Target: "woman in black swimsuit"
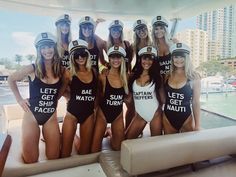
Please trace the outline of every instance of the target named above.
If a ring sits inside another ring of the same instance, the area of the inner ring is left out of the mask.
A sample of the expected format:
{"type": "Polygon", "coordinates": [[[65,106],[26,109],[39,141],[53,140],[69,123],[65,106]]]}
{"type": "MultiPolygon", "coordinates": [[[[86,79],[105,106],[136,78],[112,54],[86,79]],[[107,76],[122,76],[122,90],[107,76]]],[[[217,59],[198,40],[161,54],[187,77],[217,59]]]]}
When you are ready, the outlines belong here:
{"type": "Polygon", "coordinates": [[[99,107],[97,112],[96,119],[94,134],[92,146],[92,152],[96,152],[101,151],[103,138],[107,125],[107,123],[111,123],[111,129],[112,135],[110,144],[113,150],[120,150],[121,143],[124,139],[124,133],[123,110],[123,102],[128,92],[127,75],[124,58],[126,54],[125,50],[119,46],[112,46],[108,51],[109,63],[111,67],[107,74],[101,74],[99,78],[100,82],[101,89],[99,98],[100,100],[99,107]]]}
{"type": "Polygon", "coordinates": [[[182,43],[177,43],[172,46],[171,47],[172,63],[171,67],[170,74],[166,79],[164,84],[165,94],[166,99],[164,107],[163,124],[165,134],[175,133],[180,132],[198,130],[200,129],[200,89],[201,85],[200,81],[200,77],[198,73],[192,69],[191,61],[189,56],[190,50],[188,46],[182,43]]]}
{"type": "MultiPolygon", "coordinates": [[[[39,151],[39,147],[40,129],[39,125],[42,125],[42,130],[43,136],[45,140],[46,152],[45,152],[48,159],[54,159],[59,158],[60,152],[60,133],[59,126],[57,120],[56,113],[56,109],[59,92],[58,90],[62,88],[62,80],[64,69],[61,65],[61,61],[57,53],[56,46],[56,38],[50,33],[40,33],[37,37],[35,41],[35,46],[37,50],[37,56],[35,64],[29,65],[14,73],[8,78],[9,85],[13,92],[19,105],[22,107],[25,112],[23,119],[22,126],[22,157],[25,163],[34,163],[38,161],[39,151]],[[28,76],[29,80],[29,88],[30,92],[29,99],[23,99],[20,93],[16,84],[16,81],[21,80],[28,76]]],[[[62,94],[64,91],[61,90],[62,94]]]]}
{"type": "Polygon", "coordinates": [[[97,73],[99,73],[99,62],[106,67],[109,66],[108,62],[105,61],[103,53],[103,50],[106,51],[106,42],[99,37],[95,34],[95,30],[97,23],[89,16],[84,16],[86,17],[82,17],[79,22],[79,39],[85,40],[88,44],[88,50],[90,54],[90,58],[92,62],[92,67],[96,69],[97,73]]]}
{"type": "Polygon", "coordinates": [[[96,72],[91,66],[91,60],[89,59],[88,44],[86,41],[80,39],[73,41],[69,44],[70,62],[71,60],[70,70],[70,74],[69,78],[70,82],[69,84],[70,88],[70,98],[67,105],[67,112],[65,117],[62,128],[62,144],[61,157],[67,157],[71,155],[72,148],[74,137],[76,133],[78,123],[80,124],[80,128],[79,137],[75,136],[75,146],[77,149],[78,154],[86,154],[90,153],[93,132],[94,122],[94,113],[96,100],[97,90],[98,85],[96,72]]]}
{"type": "Polygon", "coordinates": [[[59,56],[61,59],[61,63],[65,68],[69,68],[70,63],[69,59],[69,55],[68,48],[69,44],[71,41],[71,19],[69,15],[68,14],[64,14],[59,17],[58,18],[55,23],[56,27],[57,39],[57,48],[59,56]]]}

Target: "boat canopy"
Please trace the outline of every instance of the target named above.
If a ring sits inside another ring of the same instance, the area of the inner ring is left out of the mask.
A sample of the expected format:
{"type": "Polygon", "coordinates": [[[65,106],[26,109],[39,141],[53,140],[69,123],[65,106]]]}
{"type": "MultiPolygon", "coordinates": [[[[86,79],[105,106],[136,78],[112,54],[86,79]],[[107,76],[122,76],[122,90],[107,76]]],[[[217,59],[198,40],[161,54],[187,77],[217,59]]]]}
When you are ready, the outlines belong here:
{"type": "Polygon", "coordinates": [[[46,1],[42,0],[0,0],[0,9],[10,10],[24,12],[37,15],[56,16],[60,15],[63,13],[68,13],[73,16],[76,15],[77,17],[87,15],[98,18],[111,19],[117,18],[121,19],[129,19],[131,20],[139,18],[146,18],[150,19],[157,15],[162,15],[169,19],[178,18],[182,19],[191,17],[199,14],[204,12],[214,10],[231,4],[235,4],[235,0],[224,0],[226,1],[218,0],[163,0],[108,0],[50,0],[46,1]]]}

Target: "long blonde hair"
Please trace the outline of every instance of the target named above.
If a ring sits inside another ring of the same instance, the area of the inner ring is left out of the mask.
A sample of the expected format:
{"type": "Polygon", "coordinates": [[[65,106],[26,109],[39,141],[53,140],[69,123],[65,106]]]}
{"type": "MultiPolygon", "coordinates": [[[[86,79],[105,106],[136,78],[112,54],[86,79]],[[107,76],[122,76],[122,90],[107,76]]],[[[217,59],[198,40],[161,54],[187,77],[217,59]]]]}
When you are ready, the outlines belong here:
{"type": "MultiPolygon", "coordinates": [[[[114,42],[113,37],[111,35],[111,30],[109,30],[109,34],[107,42],[107,50],[111,47],[115,45],[114,42]]],[[[124,40],[123,29],[121,32],[120,38],[119,38],[122,44],[124,40]]]]}
{"type": "MultiPolygon", "coordinates": [[[[156,39],[155,33],[155,29],[157,26],[155,25],[153,25],[151,34],[153,45],[157,50],[159,47],[159,41],[157,37],[156,39]]],[[[169,47],[170,49],[170,47],[173,43],[170,39],[170,37],[168,29],[163,25],[158,25],[158,26],[162,26],[163,27],[165,31],[164,38],[165,42],[169,47]]]]}
{"type": "MultiPolygon", "coordinates": [[[[70,71],[71,77],[74,76],[76,76],[78,71],[80,70],[79,66],[76,62],[74,56],[74,54],[76,51],[77,50],[73,51],[74,52],[70,53],[69,57],[70,63],[70,71]]],[[[86,66],[85,66],[88,71],[90,71],[92,66],[91,60],[90,58],[90,54],[88,50],[86,48],[85,50],[88,54],[88,56],[86,60],[86,66]]]]}
{"type": "MultiPolygon", "coordinates": [[[[35,74],[39,79],[43,79],[48,77],[46,72],[45,65],[44,59],[45,60],[41,54],[40,47],[38,47],[37,50],[37,57],[35,63],[35,74]]],[[[54,78],[61,77],[62,77],[61,63],[56,47],[56,45],[54,45],[54,55],[52,61],[52,69],[54,78]]]]}
{"type": "MultiPolygon", "coordinates": [[[[123,87],[125,91],[126,94],[130,93],[129,92],[128,85],[127,76],[126,67],[125,60],[123,56],[121,56],[121,64],[119,69],[120,73],[119,73],[121,81],[122,81],[123,87]]],[[[104,90],[102,91],[105,91],[105,87],[104,90]]],[[[109,60],[110,62],[110,57],[109,60]]]]}
{"type": "MultiPolygon", "coordinates": [[[[193,69],[193,67],[190,57],[190,55],[185,53],[184,66],[185,75],[187,79],[192,80],[198,79],[200,78],[200,74],[193,69]]],[[[174,66],[173,57],[172,55],[171,59],[172,57],[171,61],[172,59],[170,71],[170,75],[173,75],[175,70],[176,70],[176,67],[174,66]]]]}
{"type": "MultiPolygon", "coordinates": [[[[136,30],[133,36],[133,41],[134,39],[133,46],[133,51],[136,52],[139,48],[140,43],[141,41],[137,34],[136,30]]],[[[152,43],[149,33],[149,31],[147,31],[147,38],[145,39],[146,43],[146,46],[153,44],[152,43]]]]}
{"type": "MultiPolygon", "coordinates": [[[[62,35],[61,37],[62,33],[61,35],[60,25],[57,25],[56,34],[57,32],[56,38],[57,36],[57,50],[60,57],[61,58],[64,56],[65,50],[62,46],[62,35]]],[[[69,41],[65,41],[68,43],[69,46],[69,42],[70,43],[72,39],[71,34],[71,27],[69,26],[68,38],[67,40],[69,41]]]]}

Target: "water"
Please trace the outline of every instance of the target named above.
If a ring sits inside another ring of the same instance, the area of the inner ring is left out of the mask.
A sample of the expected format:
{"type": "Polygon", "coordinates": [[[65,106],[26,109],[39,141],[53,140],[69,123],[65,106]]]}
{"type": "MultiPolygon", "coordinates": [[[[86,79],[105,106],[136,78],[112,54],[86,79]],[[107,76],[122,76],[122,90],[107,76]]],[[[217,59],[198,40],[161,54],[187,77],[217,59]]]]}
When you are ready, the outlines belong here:
{"type": "MultiPolygon", "coordinates": [[[[218,93],[212,93],[208,95],[208,99],[207,100],[206,95],[201,95],[201,108],[205,110],[201,110],[201,127],[206,129],[210,128],[214,128],[228,126],[236,125],[236,92],[232,92],[230,93],[218,93]],[[221,115],[224,115],[228,117],[235,118],[235,120],[234,120],[220,116],[221,115]],[[214,112],[220,114],[218,115],[210,112],[214,112]]],[[[14,96],[9,87],[0,87],[0,106],[6,104],[11,104],[16,103],[15,97],[14,96]]],[[[28,97],[28,93],[29,91],[28,86],[20,86],[19,89],[21,93],[23,98],[27,98],[28,97]]]]}
{"type": "Polygon", "coordinates": [[[235,125],[236,127],[236,122],[235,120],[224,117],[221,116],[213,113],[209,113],[208,111],[201,110],[201,127],[205,129],[215,128],[220,127],[232,126],[235,125]]]}
{"type": "Polygon", "coordinates": [[[201,95],[201,108],[223,115],[236,119],[236,92],[232,92],[228,93],[212,93],[208,94],[208,99],[205,94],[201,95]]]}

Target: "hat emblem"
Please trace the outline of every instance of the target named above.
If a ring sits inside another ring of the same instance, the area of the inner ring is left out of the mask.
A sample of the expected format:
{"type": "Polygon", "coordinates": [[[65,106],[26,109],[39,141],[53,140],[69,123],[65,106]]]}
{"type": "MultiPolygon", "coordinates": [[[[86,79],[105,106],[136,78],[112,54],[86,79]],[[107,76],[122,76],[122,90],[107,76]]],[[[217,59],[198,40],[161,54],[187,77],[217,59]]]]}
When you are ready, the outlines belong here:
{"type": "Polygon", "coordinates": [[[73,44],[73,46],[78,46],[78,41],[76,40],[72,42],[73,44]]]}
{"type": "Polygon", "coordinates": [[[48,34],[46,33],[41,33],[42,38],[48,38],[48,34]]]}
{"type": "Polygon", "coordinates": [[[88,21],[90,20],[90,17],[89,16],[85,16],[85,20],[88,21]]]}
{"type": "Polygon", "coordinates": [[[117,21],[116,19],[114,22],[115,25],[118,25],[119,23],[118,19],[117,21]]]}
{"type": "Polygon", "coordinates": [[[137,24],[141,24],[141,20],[137,20],[137,24]]]}
{"type": "Polygon", "coordinates": [[[161,20],[161,16],[157,16],[156,20],[157,18],[157,20],[161,20]]]}
{"type": "Polygon", "coordinates": [[[177,45],[177,48],[181,48],[182,47],[182,43],[177,43],[176,47],[177,45]]]}
{"type": "Polygon", "coordinates": [[[119,46],[114,46],[114,50],[119,50],[119,46]]]}
{"type": "Polygon", "coordinates": [[[67,19],[69,19],[69,15],[67,14],[65,14],[64,18],[67,19]]]}
{"type": "Polygon", "coordinates": [[[152,48],[151,47],[147,47],[147,52],[151,52],[152,50],[152,48]]]}

